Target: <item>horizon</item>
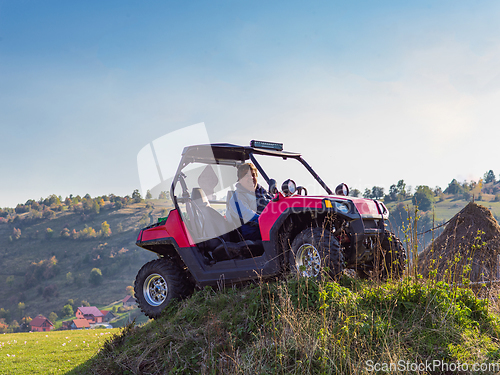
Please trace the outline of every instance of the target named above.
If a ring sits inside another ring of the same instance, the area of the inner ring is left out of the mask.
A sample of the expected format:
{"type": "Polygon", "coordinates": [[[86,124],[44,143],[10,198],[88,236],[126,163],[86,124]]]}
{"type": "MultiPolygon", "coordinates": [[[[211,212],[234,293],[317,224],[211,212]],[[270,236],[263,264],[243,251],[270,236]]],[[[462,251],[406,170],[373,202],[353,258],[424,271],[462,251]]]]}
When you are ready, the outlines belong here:
{"type": "MultiPolygon", "coordinates": [[[[298,1],[265,3],[224,1],[179,3],[172,1],[142,4],[126,1],[70,3],[59,0],[18,2],[0,0],[0,119],[2,146],[0,150],[2,185],[0,192],[0,207],[12,208],[31,199],[75,195],[129,195],[141,186],[136,157],[146,145],[170,133],[204,121],[210,142],[247,145],[253,139],[284,143],[286,150],[300,152],[330,187],[342,182],[361,191],[377,185],[387,190],[401,179],[414,188],[418,185],[446,188],[451,181],[478,181],[489,170],[500,173],[496,155],[500,115],[496,109],[500,96],[500,24],[500,4],[489,0],[472,4],[462,1],[404,3],[356,1],[307,4],[298,1]]],[[[171,162],[177,167],[181,155],[171,162]]]]}

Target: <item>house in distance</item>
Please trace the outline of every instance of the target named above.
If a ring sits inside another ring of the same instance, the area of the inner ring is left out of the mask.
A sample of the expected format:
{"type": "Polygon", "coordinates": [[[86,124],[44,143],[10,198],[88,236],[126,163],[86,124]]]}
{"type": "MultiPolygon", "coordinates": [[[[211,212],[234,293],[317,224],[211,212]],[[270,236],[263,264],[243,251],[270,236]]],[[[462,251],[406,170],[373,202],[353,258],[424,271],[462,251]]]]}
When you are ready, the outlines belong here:
{"type": "Polygon", "coordinates": [[[54,327],[53,323],[43,315],[38,315],[38,316],[31,320],[30,324],[31,328],[31,331],[36,332],[42,332],[51,331],[54,327]]]}

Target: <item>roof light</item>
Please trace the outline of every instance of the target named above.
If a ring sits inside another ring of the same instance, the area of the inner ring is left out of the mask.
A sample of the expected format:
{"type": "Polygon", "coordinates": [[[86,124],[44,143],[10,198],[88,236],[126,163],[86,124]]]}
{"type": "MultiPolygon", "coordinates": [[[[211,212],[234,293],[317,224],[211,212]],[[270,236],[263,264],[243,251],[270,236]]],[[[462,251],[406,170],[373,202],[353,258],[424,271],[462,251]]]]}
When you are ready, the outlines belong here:
{"type": "Polygon", "coordinates": [[[340,183],[335,189],[335,194],[337,195],[344,196],[348,196],[349,194],[349,190],[348,186],[344,183],[340,183]]]}
{"type": "Polygon", "coordinates": [[[253,140],[250,142],[250,146],[256,148],[266,149],[270,149],[280,151],[284,150],[283,149],[283,143],[278,143],[262,141],[253,140]]]}

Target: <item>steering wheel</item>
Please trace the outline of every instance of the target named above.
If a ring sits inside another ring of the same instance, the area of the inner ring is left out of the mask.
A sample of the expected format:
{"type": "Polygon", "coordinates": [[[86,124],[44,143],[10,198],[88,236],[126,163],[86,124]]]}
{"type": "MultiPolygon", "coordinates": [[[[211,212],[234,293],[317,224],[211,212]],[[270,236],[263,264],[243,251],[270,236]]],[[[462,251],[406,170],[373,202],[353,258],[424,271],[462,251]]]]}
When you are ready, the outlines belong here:
{"type": "Polygon", "coordinates": [[[198,206],[190,198],[186,203],[187,212],[190,219],[190,223],[192,223],[192,229],[196,232],[191,234],[195,237],[204,235],[204,224],[203,226],[204,217],[202,212],[198,206]]]}

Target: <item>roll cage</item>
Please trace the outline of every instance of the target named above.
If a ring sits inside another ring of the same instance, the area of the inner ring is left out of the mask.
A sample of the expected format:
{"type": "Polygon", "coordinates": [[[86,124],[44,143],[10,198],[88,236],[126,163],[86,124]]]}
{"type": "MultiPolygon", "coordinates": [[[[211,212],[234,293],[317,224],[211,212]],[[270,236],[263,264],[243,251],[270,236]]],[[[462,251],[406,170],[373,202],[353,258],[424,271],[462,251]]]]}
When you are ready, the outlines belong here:
{"type": "Polygon", "coordinates": [[[197,162],[207,164],[236,165],[250,160],[255,166],[266,182],[270,185],[271,179],[253,155],[262,155],[282,158],[285,160],[289,158],[295,159],[301,163],[330,196],[334,193],[307,162],[302,157],[300,153],[278,150],[261,148],[249,146],[242,146],[225,143],[217,143],[213,144],[197,145],[185,147],[182,153],[181,161],[172,182],[171,189],[171,197],[173,197],[175,207],[178,208],[177,198],[174,192],[177,183],[181,183],[182,193],[182,198],[189,198],[189,193],[184,180],[185,176],[182,171],[188,164],[197,162]]]}

